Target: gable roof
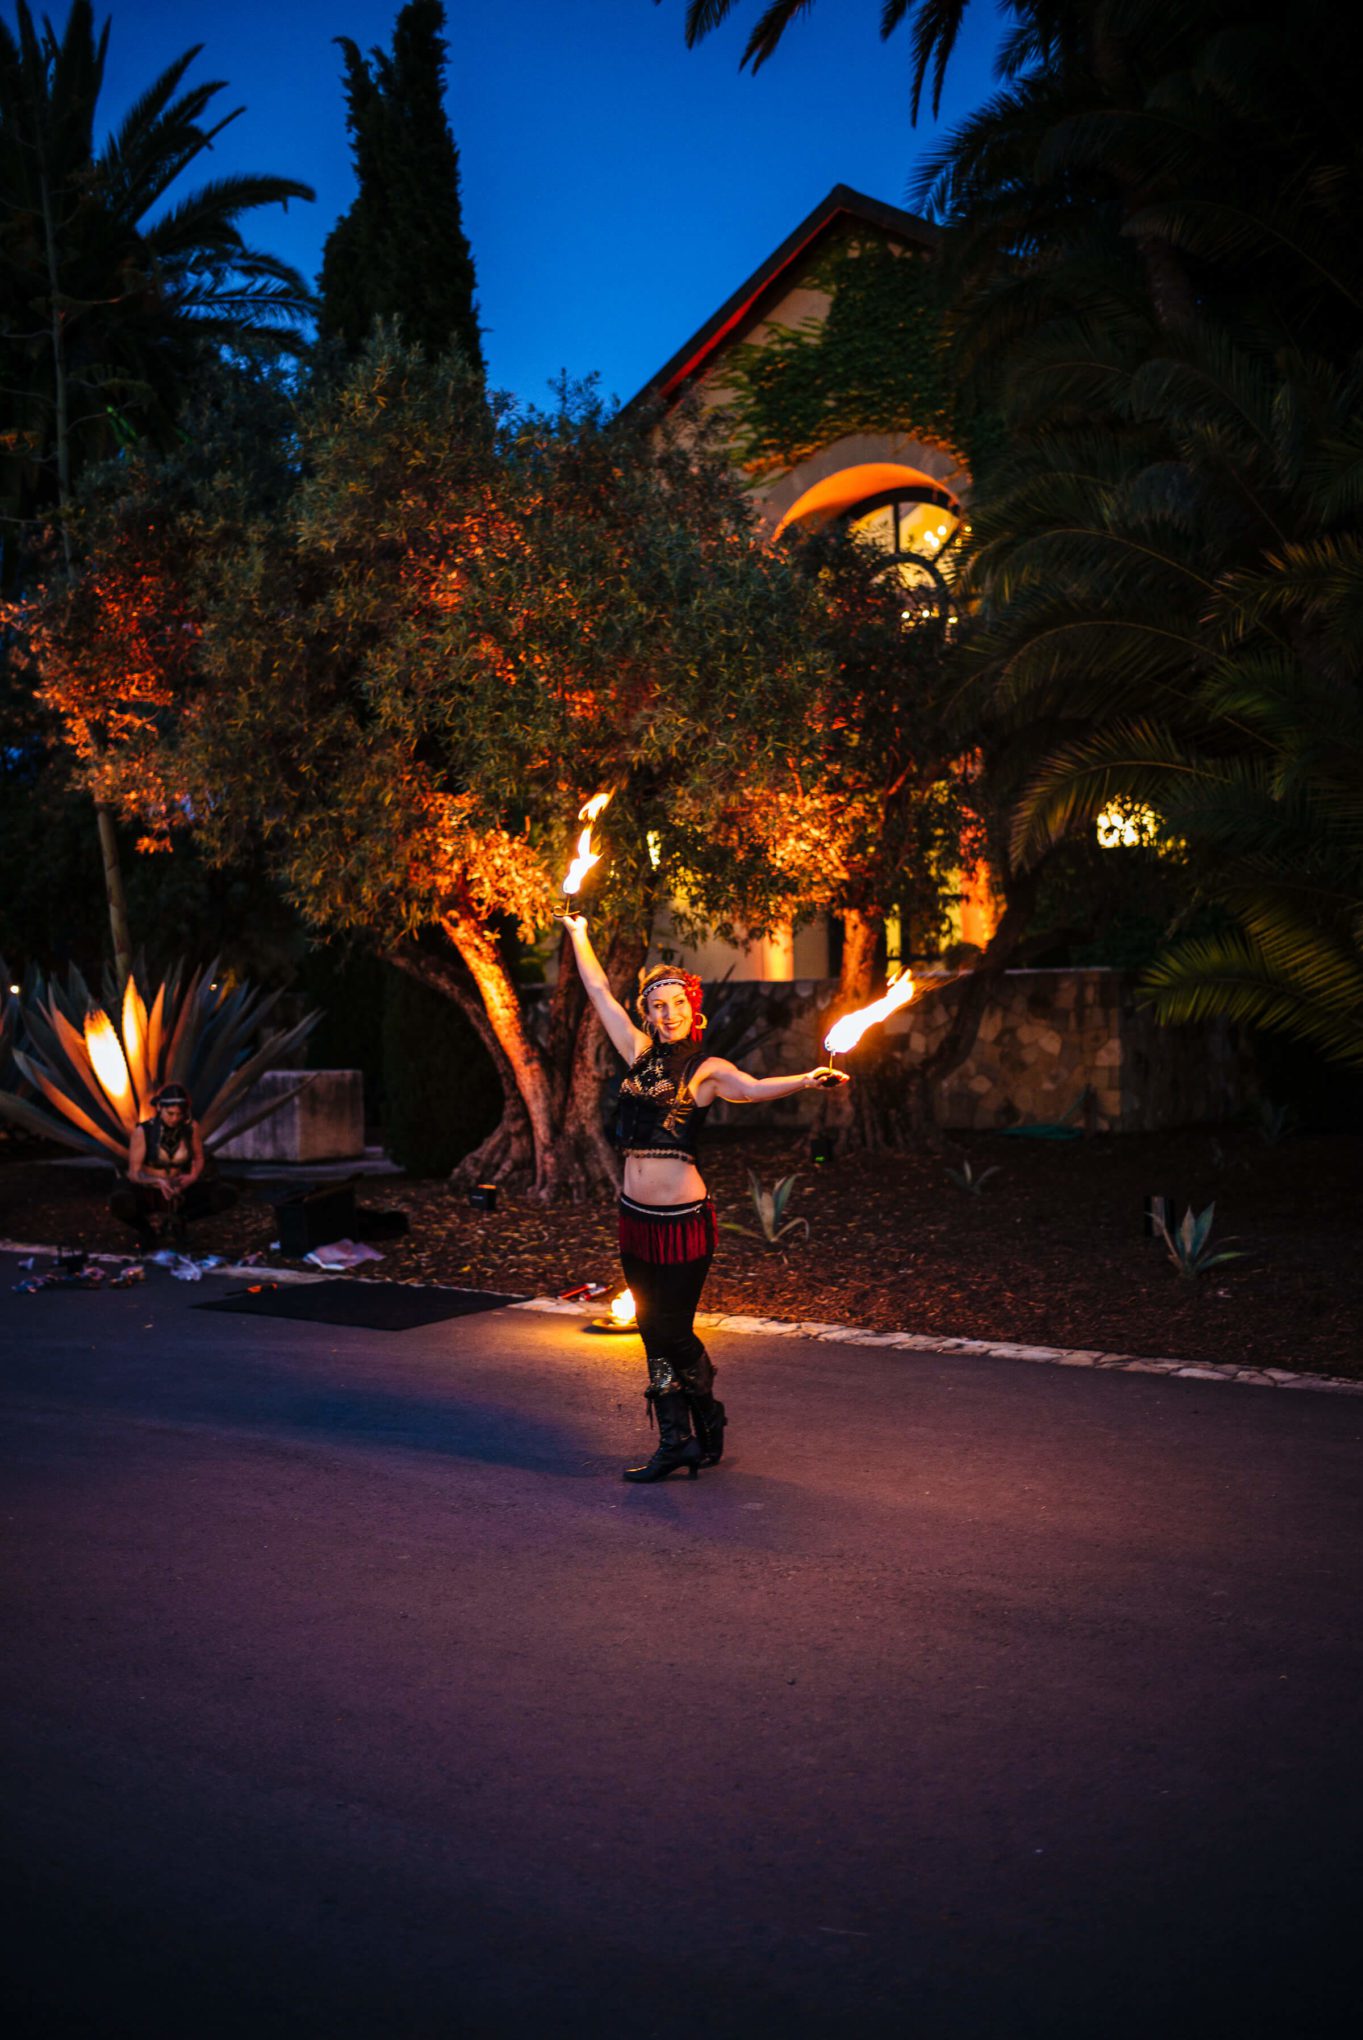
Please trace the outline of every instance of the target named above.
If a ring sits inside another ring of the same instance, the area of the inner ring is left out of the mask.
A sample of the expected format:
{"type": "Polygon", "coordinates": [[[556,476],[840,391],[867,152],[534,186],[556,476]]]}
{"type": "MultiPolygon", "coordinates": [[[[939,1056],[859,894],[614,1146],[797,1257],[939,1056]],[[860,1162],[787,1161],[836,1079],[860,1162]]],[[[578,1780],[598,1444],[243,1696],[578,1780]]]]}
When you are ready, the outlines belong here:
{"type": "Polygon", "coordinates": [[[722,345],[756,322],[789,287],[793,268],[846,219],[872,225],[899,239],[930,249],[940,244],[940,231],[925,219],[839,184],[640,390],[630,404],[649,396],[669,404],[702,372],[722,345]]]}

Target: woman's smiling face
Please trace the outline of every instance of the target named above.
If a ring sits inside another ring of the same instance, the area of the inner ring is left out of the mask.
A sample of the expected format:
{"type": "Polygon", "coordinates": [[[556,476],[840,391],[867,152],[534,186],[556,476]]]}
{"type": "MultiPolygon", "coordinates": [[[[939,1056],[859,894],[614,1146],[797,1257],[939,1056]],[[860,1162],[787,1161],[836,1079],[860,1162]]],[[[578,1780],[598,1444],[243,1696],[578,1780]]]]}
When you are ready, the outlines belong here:
{"type": "Polygon", "coordinates": [[[647,994],[645,1009],[650,1026],[661,1041],[673,1042],[689,1038],[693,1023],[693,1010],[684,988],[676,982],[664,982],[647,994]]]}

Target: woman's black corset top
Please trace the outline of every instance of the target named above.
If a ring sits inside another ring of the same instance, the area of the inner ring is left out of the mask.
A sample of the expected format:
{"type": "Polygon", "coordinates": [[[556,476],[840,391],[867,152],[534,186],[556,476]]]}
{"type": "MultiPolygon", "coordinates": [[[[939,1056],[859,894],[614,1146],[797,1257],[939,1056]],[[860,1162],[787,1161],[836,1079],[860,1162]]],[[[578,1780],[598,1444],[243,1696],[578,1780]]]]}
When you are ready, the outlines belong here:
{"type": "Polygon", "coordinates": [[[688,1041],[671,1044],[654,1043],[631,1067],[621,1085],[615,1133],[616,1143],[623,1152],[695,1160],[708,1108],[697,1106],[689,1086],[696,1070],[707,1057],[688,1041]]]}

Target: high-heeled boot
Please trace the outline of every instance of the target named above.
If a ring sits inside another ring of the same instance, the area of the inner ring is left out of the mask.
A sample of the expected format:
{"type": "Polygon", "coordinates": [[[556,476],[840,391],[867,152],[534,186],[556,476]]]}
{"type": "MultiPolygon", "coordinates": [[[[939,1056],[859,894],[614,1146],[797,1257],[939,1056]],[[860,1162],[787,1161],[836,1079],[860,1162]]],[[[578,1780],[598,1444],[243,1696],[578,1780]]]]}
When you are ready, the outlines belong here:
{"type": "Polygon", "coordinates": [[[678,1390],[660,1392],[650,1389],[645,1396],[657,1413],[659,1443],[651,1458],[643,1465],[624,1469],[623,1479],[636,1483],[657,1481],[684,1467],[689,1478],[696,1479],[701,1462],[701,1448],[691,1429],[690,1413],[686,1396],[678,1390]]]}
{"type": "Polygon", "coordinates": [[[724,1403],[711,1393],[691,1396],[691,1408],[695,1431],[700,1448],[702,1466],[718,1465],[723,1455],[724,1445],[724,1433],[727,1421],[724,1403]]]}

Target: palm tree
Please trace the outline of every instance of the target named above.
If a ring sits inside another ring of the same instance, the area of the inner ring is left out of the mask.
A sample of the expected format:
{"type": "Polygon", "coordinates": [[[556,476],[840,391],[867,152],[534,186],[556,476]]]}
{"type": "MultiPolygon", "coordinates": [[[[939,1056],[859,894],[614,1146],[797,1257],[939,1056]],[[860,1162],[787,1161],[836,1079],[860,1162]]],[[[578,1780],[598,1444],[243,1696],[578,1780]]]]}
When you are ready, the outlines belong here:
{"type": "Polygon", "coordinates": [[[1188,906],[1215,904],[1224,925],[1214,934],[1177,936],[1145,978],[1158,1014],[1170,1021],[1216,1012],[1305,1039],[1334,1060],[1363,1065],[1363,691],[1357,647],[1363,604],[1363,537],[1358,516],[1363,454],[1363,367],[1335,371],[1318,360],[1207,330],[1186,332],[1180,356],[1151,359],[1128,381],[1128,408],[1147,434],[1148,458],[1133,462],[1131,437],[1049,433],[1044,453],[987,507],[975,569],[986,607],[975,652],[1003,744],[1030,743],[1033,770],[1014,810],[1014,858],[1024,866],[1115,802],[1152,811],[1187,873],[1188,906]]]}
{"type": "MultiPolygon", "coordinates": [[[[880,34],[885,41],[906,17],[918,9],[913,38],[914,52],[913,118],[916,122],[923,86],[930,68],[933,74],[933,108],[938,107],[946,68],[970,0],[882,0],[880,34]]],[[[756,73],[775,52],[787,28],[797,16],[808,11],[814,0],[769,0],[745,44],[741,65],[756,73]]],[[[687,0],[685,30],[688,49],[696,45],[731,13],[735,0],[687,0]]]]}
{"type": "MultiPolygon", "coordinates": [[[[1157,810],[1167,842],[1185,859],[1192,897],[1220,911],[1220,932],[1177,937],[1146,978],[1158,1012],[1171,1021],[1216,1011],[1302,1037],[1335,1059],[1363,1062],[1363,694],[1356,646],[1363,607],[1363,377],[1356,354],[1363,285],[1356,230],[1363,164],[1355,85],[1322,0],[1306,0],[1288,17],[1259,0],[1168,8],[1153,0],[1012,0],[997,93],[953,134],[919,181],[919,199],[944,225],[955,300],[955,358],[1003,411],[1010,453],[972,505],[976,542],[966,590],[976,598],[962,717],[984,717],[996,769],[1017,781],[1013,851],[1021,870],[1115,799],[1157,810]]],[[[968,0],[888,0],[882,33],[909,19],[914,43],[914,112],[930,75],[936,102],[968,0]]],[[[811,0],[774,0],[754,27],[742,60],[756,71],[811,0]]],[[[733,0],[690,0],[687,39],[694,42],[728,15],[733,0]]]]}
{"type": "Polygon", "coordinates": [[[238,114],[204,121],[221,82],[179,89],[200,48],[188,49],[139,95],[116,130],[97,146],[96,131],[110,24],[96,35],[91,0],[74,0],[60,37],[46,18],[40,31],[25,0],[17,0],[16,33],[0,22],[0,174],[7,203],[0,235],[0,306],[10,359],[5,388],[4,498],[9,518],[26,519],[67,503],[79,470],[132,435],[165,441],[205,347],[293,345],[311,302],[305,281],[291,266],[246,244],[240,218],[261,206],[314,197],[311,188],[293,179],[250,174],[215,180],[167,204],[168,193],[238,114]]]}
{"type": "MultiPolygon", "coordinates": [[[[18,576],[18,538],[33,521],[57,513],[68,571],[74,557],[67,513],[82,469],[133,440],[165,444],[206,351],[228,347],[253,350],[294,347],[312,300],[298,271],[245,242],[239,221],[258,207],[314,197],[311,188],[293,179],[248,174],[215,180],[172,200],[172,189],[234,117],[205,120],[221,82],[180,89],[200,47],[186,51],[140,94],[118,127],[97,145],[98,107],[110,30],[107,20],[97,36],[90,0],[73,0],[62,34],[18,0],[15,32],[0,21],[0,186],[7,202],[0,220],[0,327],[6,341],[6,368],[0,400],[0,577],[12,587],[18,576]]],[[[112,813],[100,802],[97,810],[117,968],[126,976],[132,955],[112,813]]]]}

